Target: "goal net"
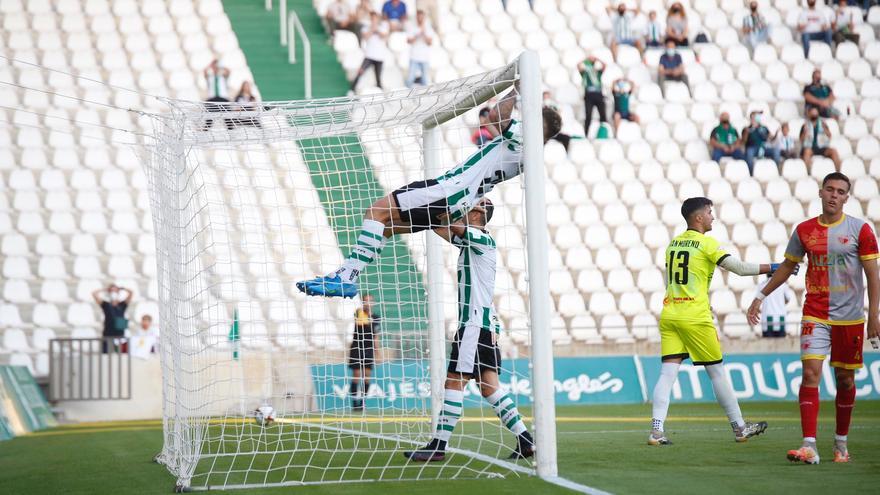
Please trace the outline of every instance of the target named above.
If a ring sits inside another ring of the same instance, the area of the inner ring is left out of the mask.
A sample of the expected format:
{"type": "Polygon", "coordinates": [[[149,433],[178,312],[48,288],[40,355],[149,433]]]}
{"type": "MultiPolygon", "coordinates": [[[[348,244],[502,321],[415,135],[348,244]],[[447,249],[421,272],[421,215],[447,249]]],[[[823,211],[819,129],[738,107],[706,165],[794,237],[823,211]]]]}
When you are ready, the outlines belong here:
{"type": "MultiPolygon", "coordinates": [[[[157,120],[147,168],[157,245],[164,397],[164,446],[157,458],[176,477],[179,488],[196,489],[388,480],[414,480],[535,475],[532,461],[506,461],[517,443],[507,424],[513,419],[502,410],[503,422],[472,381],[463,393],[462,417],[452,433],[444,462],[411,463],[401,453],[424,445],[433,437],[442,404],[446,362],[458,321],[456,262],[459,250],[429,232],[393,237],[359,279],[359,296],[353,299],[306,297],[294,283],[335,270],[357,242],[364,212],[377,199],[412,181],[436,177],[478,152],[472,141],[480,107],[511,90],[524,69],[517,63],[497,70],[424,88],[351,98],[262,103],[259,108],[215,107],[169,100],[170,112],[157,120]],[[372,375],[354,391],[348,361],[356,313],[367,293],[375,300],[373,314],[381,316],[372,375]]],[[[499,381],[538,440],[539,472],[555,475],[555,433],[552,427],[552,372],[533,378],[531,357],[541,345],[531,346],[535,301],[539,301],[538,317],[547,319],[549,296],[529,295],[541,285],[541,257],[529,252],[536,245],[526,233],[527,227],[543,228],[543,210],[530,211],[543,199],[543,189],[528,206],[523,181],[530,176],[528,163],[525,174],[502,184],[489,194],[497,212],[487,228],[499,246],[494,303],[504,329],[498,337],[503,354],[499,381]],[[531,407],[536,392],[548,392],[540,410],[531,407]],[[549,428],[532,426],[534,414],[543,415],[549,428]]],[[[531,105],[534,123],[525,110],[516,110],[526,127],[525,146],[540,149],[540,90],[537,76],[522,84],[522,107],[531,105]]],[[[539,189],[544,177],[531,173],[539,189]]]]}

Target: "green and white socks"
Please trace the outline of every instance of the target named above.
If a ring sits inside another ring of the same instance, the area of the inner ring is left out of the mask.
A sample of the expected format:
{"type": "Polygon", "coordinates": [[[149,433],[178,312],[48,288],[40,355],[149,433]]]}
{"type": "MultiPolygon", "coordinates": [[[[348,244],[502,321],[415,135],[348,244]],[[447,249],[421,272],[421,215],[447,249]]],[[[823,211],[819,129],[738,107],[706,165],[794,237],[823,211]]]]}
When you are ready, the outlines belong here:
{"type": "Polygon", "coordinates": [[[339,275],[343,282],[347,282],[356,283],[359,276],[365,267],[376,259],[388,240],[384,236],[385,225],[377,221],[368,219],[363,222],[362,229],[352,250],[340,269],[334,272],[339,275]]]}
{"type": "Polygon", "coordinates": [[[506,393],[501,390],[497,390],[493,394],[485,398],[492,406],[496,414],[505,426],[518,437],[519,437],[528,431],[511,397],[506,393]]]}
{"type": "MultiPolygon", "coordinates": [[[[462,414],[464,392],[447,388],[444,392],[444,402],[438,421],[434,438],[429,445],[430,449],[441,451],[445,449],[454,429],[462,414]]],[[[505,392],[499,390],[485,398],[492,406],[496,414],[505,426],[520,439],[525,439],[529,444],[534,443],[511,397],[505,392]]]]}
{"type": "Polygon", "coordinates": [[[463,392],[458,390],[449,389],[445,389],[443,407],[439,416],[434,440],[432,443],[436,442],[435,449],[441,451],[445,450],[447,444],[458,421],[462,415],[463,405],[463,392]]]}

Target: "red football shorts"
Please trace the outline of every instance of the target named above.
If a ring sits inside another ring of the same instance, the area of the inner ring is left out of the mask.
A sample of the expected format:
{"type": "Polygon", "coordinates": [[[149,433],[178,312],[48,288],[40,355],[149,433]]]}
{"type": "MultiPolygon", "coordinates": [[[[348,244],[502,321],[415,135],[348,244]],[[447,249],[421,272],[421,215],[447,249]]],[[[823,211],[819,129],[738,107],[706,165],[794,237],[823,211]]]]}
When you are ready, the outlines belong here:
{"type": "Polygon", "coordinates": [[[803,321],[801,331],[801,360],[812,359],[824,359],[830,352],[831,358],[831,366],[836,368],[857,369],[863,367],[863,345],[865,330],[865,324],[861,323],[850,325],[832,325],[810,321],[803,321]]]}

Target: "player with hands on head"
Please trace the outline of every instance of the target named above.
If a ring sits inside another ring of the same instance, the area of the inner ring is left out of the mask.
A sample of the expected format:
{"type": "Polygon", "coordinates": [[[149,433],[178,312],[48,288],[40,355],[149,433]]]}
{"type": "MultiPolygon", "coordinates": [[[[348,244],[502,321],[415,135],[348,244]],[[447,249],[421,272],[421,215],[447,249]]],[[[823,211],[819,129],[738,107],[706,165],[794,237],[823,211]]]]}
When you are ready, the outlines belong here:
{"type": "Polygon", "coordinates": [[[867,279],[868,306],[867,333],[875,348],[880,347],[880,320],[877,315],[880,304],[880,277],[878,273],[878,246],[877,239],[868,222],[843,214],[843,208],[849,198],[851,183],[847,175],[835,171],[824,178],[819,193],[823,210],[820,215],[799,224],[792,235],[785,252],[786,259],[753,301],[748,310],[749,323],[758,324],[763,299],[796,272],[800,262],[807,258],[806,287],[807,292],[803,310],[800,341],[802,368],[802,376],[799,397],[803,441],[800,448],[787,452],[788,460],[817,465],[820,460],[816,446],[816,438],[819,407],[819,387],[824,359],[830,353],[836,381],[836,431],[833,450],[834,462],[849,462],[847,439],[856,393],[855,370],[863,367],[863,342],[865,331],[865,316],[863,308],[865,289],[862,272],[867,279]]]}

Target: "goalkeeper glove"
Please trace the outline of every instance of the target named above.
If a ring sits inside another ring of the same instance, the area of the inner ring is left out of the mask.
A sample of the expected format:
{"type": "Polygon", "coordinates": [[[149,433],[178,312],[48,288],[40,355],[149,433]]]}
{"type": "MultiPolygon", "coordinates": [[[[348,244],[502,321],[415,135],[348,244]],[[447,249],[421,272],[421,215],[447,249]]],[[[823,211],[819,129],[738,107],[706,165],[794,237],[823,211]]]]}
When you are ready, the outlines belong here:
{"type": "MultiPolygon", "coordinates": [[[[769,274],[773,274],[781,265],[781,263],[771,263],[770,265],[770,269],[769,274]]],[[[795,264],[795,266],[792,272],[792,275],[797,275],[799,271],[800,267],[800,265],[799,264],[795,264]]]]}

